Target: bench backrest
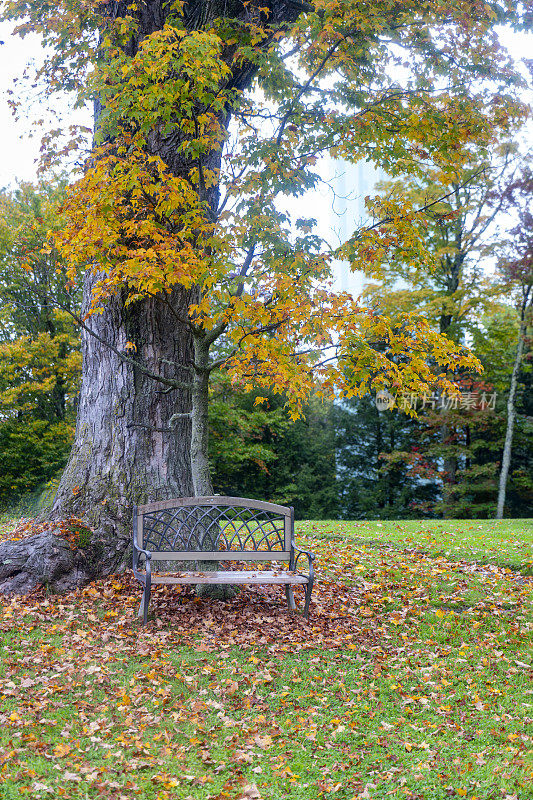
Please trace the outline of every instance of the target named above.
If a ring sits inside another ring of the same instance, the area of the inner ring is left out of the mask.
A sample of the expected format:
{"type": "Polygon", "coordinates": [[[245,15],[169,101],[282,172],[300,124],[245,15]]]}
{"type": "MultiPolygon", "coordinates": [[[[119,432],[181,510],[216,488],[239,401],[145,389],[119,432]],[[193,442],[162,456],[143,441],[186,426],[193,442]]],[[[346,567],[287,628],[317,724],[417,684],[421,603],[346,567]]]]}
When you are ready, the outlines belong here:
{"type": "Polygon", "coordinates": [[[201,552],[201,560],[224,560],[224,554],[233,559],[256,561],[290,561],[294,524],[294,513],[292,508],[245,498],[211,496],[207,497],[190,497],[159,501],[139,506],[134,511],[134,528],[137,545],[152,552],[152,557],[167,560],[199,560],[197,555],[201,552]]]}

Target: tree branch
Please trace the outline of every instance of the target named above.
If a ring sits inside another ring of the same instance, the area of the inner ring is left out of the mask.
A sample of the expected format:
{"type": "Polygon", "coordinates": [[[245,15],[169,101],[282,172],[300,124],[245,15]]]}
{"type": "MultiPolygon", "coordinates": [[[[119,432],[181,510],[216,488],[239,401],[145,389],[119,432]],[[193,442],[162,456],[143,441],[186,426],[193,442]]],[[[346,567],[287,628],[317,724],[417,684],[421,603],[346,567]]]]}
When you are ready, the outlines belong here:
{"type": "Polygon", "coordinates": [[[319,65],[299,91],[296,96],[291,102],[290,107],[281,120],[280,126],[276,140],[276,145],[279,146],[281,141],[286,124],[294,112],[294,105],[300,100],[303,95],[309,88],[314,80],[320,73],[327,63],[330,58],[338,47],[348,38],[347,34],[335,42],[329,49],[323,58],[319,65]]]}
{"type": "MultiPolygon", "coordinates": [[[[438,204],[456,194],[459,189],[467,185],[484,170],[481,169],[470,177],[461,185],[444,195],[430,202],[423,205],[414,212],[415,214],[419,214],[438,204]]],[[[382,225],[393,221],[393,218],[389,217],[385,217],[370,226],[362,228],[365,232],[370,231],[382,225]]],[[[361,231],[352,239],[356,240],[361,235],[361,231]]]]}

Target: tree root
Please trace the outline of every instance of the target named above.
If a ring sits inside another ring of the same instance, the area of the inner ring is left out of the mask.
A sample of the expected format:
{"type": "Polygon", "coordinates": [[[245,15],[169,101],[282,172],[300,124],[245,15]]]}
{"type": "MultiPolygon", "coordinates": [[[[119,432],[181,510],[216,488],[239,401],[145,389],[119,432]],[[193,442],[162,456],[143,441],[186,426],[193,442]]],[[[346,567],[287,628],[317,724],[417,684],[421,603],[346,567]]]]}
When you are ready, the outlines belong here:
{"type": "Polygon", "coordinates": [[[83,586],[95,578],[111,574],[123,568],[128,542],[117,542],[116,537],[112,542],[101,539],[92,534],[89,541],[82,546],[73,541],[71,535],[65,535],[65,524],[57,523],[50,522],[45,525],[36,526],[39,532],[18,540],[10,540],[0,543],[0,594],[26,594],[43,585],[56,593],[64,593],[83,586]]]}

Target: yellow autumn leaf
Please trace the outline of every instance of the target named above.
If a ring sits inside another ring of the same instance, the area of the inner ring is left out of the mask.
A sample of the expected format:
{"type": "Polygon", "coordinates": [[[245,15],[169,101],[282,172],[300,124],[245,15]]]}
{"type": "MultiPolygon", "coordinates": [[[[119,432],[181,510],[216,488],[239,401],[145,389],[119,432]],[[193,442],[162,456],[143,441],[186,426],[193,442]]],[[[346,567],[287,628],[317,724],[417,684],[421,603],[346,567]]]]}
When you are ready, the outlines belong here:
{"type": "Polygon", "coordinates": [[[70,753],[71,749],[70,745],[63,743],[58,743],[54,748],[54,755],[58,757],[63,757],[70,753]]]}
{"type": "Polygon", "coordinates": [[[130,705],[132,701],[130,696],[126,694],[123,694],[120,698],[120,700],[118,704],[120,706],[125,706],[130,705]]]}
{"type": "Polygon", "coordinates": [[[266,749],[272,745],[273,741],[272,737],[269,735],[262,736],[258,735],[254,737],[254,741],[261,749],[266,749]]]}

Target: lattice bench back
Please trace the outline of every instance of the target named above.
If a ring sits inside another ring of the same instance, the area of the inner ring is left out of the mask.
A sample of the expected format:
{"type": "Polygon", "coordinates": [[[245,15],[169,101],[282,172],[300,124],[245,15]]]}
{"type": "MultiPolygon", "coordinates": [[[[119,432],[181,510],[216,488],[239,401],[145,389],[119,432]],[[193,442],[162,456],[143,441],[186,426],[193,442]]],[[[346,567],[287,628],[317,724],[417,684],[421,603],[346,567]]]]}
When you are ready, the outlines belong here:
{"type": "Polygon", "coordinates": [[[134,513],[137,546],[151,551],[154,559],[187,561],[197,560],[200,552],[202,560],[223,560],[223,552],[232,560],[265,561],[290,561],[293,543],[294,515],[293,509],[265,502],[233,497],[195,497],[160,501],[138,506],[134,513]]]}

